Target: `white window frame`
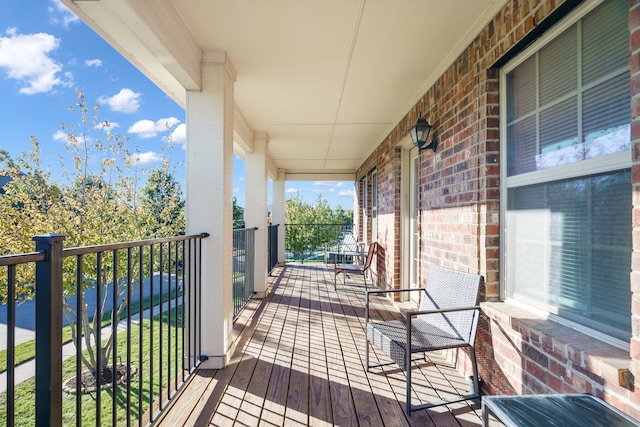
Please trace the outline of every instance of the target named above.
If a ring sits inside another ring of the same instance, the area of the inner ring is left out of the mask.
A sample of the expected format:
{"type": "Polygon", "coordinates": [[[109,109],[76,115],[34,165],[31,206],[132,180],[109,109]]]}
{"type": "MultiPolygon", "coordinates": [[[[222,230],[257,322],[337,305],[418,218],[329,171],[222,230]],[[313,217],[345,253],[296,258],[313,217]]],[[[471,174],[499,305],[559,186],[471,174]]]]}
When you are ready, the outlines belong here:
{"type": "Polygon", "coordinates": [[[618,171],[632,167],[631,150],[606,156],[577,162],[572,164],[520,174],[515,176],[507,177],[507,80],[506,75],[531,57],[598,6],[606,0],[588,0],[548,31],[524,51],[505,65],[500,72],[500,161],[502,165],[500,175],[500,219],[501,227],[500,250],[501,255],[500,284],[500,296],[502,300],[521,307],[544,317],[622,349],[629,350],[630,343],[541,309],[508,297],[507,269],[508,265],[507,230],[506,218],[508,202],[507,196],[509,189],[523,186],[579,177],[601,173],[618,171]]]}

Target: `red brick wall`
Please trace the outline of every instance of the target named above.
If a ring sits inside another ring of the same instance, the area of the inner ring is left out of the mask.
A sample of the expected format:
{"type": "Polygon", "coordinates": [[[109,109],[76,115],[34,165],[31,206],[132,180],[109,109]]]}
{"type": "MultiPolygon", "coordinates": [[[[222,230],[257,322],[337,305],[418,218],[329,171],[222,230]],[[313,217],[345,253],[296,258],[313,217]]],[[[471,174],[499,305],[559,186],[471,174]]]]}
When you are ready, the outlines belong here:
{"type": "MultiPolygon", "coordinates": [[[[500,296],[500,209],[499,72],[491,66],[565,2],[561,0],[510,0],[462,54],[423,96],[359,169],[356,174],[358,179],[375,167],[378,172],[378,239],[384,254],[379,264],[379,287],[400,288],[400,263],[401,149],[399,144],[420,114],[435,126],[439,146],[436,153],[426,150],[421,153],[419,179],[421,279],[424,283],[430,263],[482,274],[485,280],[482,301],[498,301],[500,296]]],[[[628,366],[634,378],[640,378],[640,229],[640,197],[637,189],[640,185],[640,97],[640,0],[629,0],[632,145],[634,197],[632,275],[632,330],[631,351],[621,350],[549,321],[520,313],[505,316],[503,303],[486,303],[477,338],[479,364],[485,391],[494,394],[572,392],[588,392],[603,398],[633,416],[640,417],[640,392],[638,387],[621,384],[618,377],[628,366]]],[[[462,370],[469,372],[466,353],[452,353],[462,370]]]]}

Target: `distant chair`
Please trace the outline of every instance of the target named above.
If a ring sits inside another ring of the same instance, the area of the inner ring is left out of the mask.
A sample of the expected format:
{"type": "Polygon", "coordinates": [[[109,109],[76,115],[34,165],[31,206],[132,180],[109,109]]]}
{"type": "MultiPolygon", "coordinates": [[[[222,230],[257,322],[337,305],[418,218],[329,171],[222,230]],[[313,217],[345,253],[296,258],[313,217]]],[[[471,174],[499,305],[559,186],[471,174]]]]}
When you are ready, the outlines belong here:
{"type": "Polygon", "coordinates": [[[408,416],[413,411],[481,397],[480,392],[475,349],[475,339],[480,310],[478,304],[481,276],[432,265],[429,269],[429,273],[426,287],[421,289],[379,290],[367,291],[365,300],[366,350],[367,372],[371,368],[395,363],[406,372],[406,412],[408,416]],[[415,406],[411,406],[411,366],[413,354],[446,349],[461,348],[469,346],[473,372],[473,388],[469,394],[454,398],[415,406]],[[402,313],[404,320],[370,321],[369,312],[369,295],[416,291],[421,293],[421,301],[418,311],[411,311],[402,313]],[[391,362],[369,365],[369,344],[378,348],[392,360],[391,362]]]}
{"type": "Polygon", "coordinates": [[[338,262],[345,263],[350,260],[356,261],[358,257],[363,257],[365,242],[358,242],[355,236],[352,232],[345,232],[342,237],[342,241],[339,246],[338,250],[331,250],[326,252],[325,257],[325,263],[333,262],[336,265],[338,262]]]}
{"type": "Polygon", "coordinates": [[[370,268],[372,261],[373,255],[377,253],[378,244],[374,241],[369,247],[366,259],[364,264],[335,264],[334,290],[337,290],[337,278],[338,274],[343,273],[345,274],[345,278],[342,282],[346,283],[346,275],[351,274],[355,274],[364,276],[365,289],[367,289],[367,285],[366,272],[370,268]]]}

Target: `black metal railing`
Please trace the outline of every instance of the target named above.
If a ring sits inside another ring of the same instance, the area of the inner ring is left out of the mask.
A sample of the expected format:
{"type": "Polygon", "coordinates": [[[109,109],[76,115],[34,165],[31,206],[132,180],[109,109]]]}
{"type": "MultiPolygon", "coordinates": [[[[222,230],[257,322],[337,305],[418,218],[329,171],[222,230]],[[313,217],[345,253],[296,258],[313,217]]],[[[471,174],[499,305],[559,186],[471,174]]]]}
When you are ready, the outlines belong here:
{"type": "Polygon", "coordinates": [[[285,261],[316,262],[325,262],[328,251],[338,250],[341,244],[343,235],[353,230],[353,224],[285,224],[285,261]]]}
{"type": "Polygon", "coordinates": [[[233,289],[232,293],[234,313],[233,318],[235,319],[254,294],[255,239],[255,233],[258,228],[251,228],[247,229],[237,229],[233,230],[233,289]]]}
{"type": "Polygon", "coordinates": [[[5,267],[7,276],[0,276],[0,286],[6,305],[6,335],[5,392],[0,395],[0,424],[13,425],[143,425],[153,422],[201,361],[200,297],[201,293],[201,240],[209,235],[204,234],[75,248],[63,249],[64,236],[48,234],[34,237],[37,252],[0,257],[0,267],[5,267]],[[35,309],[35,357],[29,357],[28,345],[17,351],[16,336],[19,313],[30,305],[35,309]],[[23,382],[16,379],[16,370],[28,368],[35,363],[35,375],[23,382]],[[63,361],[63,340],[76,349],[63,361]],[[23,364],[17,357],[28,359],[23,364]]]}
{"type": "Polygon", "coordinates": [[[278,263],[278,240],[279,224],[271,224],[268,228],[268,273],[271,274],[272,270],[278,263]]]}

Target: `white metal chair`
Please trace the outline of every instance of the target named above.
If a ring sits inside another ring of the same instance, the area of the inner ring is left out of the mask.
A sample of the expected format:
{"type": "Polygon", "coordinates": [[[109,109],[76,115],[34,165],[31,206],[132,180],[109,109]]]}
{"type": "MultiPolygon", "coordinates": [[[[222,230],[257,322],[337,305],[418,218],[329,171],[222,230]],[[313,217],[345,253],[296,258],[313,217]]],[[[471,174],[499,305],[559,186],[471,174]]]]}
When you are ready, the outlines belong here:
{"type": "Polygon", "coordinates": [[[366,292],[366,349],[367,371],[371,368],[395,363],[406,372],[406,412],[409,416],[413,411],[481,397],[480,392],[475,349],[475,338],[480,309],[478,302],[481,276],[437,266],[430,266],[426,288],[394,290],[374,290],[366,292]],[[473,388],[469,394],[454,398],[415,406],[411,406],[411,364],[413,354],[461,347],[469,347],[473,371],[473,388]],[[421,301],[418,311],[403,312],[404,320],[378,321],[371,321],[369,314],[369,295],[412,291],[421,292],[421,301]],[[374,345],[393,361],[371,365],[369,361],[369,344],[374,345]]]}
{"type": "Polygon", "coordinates": [[[325,263],[329,263],[332,260],[334,264],[343,263],[347,263],[347,260],[351,259],[355,263],[359,258],[362,259],[364,252],[365,243],[357,241],[355,235],[351,232],[345,232],[342,237],[342,241],[337,250],[330,250],[325,253],[325,263]]]}

